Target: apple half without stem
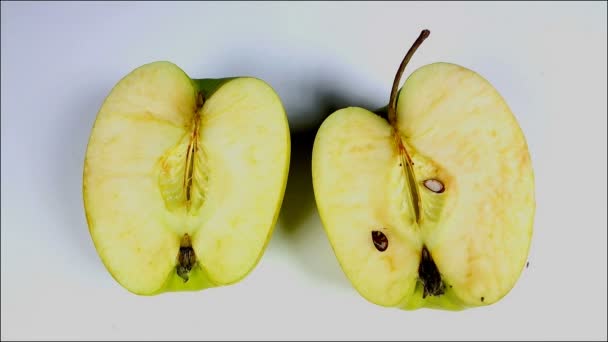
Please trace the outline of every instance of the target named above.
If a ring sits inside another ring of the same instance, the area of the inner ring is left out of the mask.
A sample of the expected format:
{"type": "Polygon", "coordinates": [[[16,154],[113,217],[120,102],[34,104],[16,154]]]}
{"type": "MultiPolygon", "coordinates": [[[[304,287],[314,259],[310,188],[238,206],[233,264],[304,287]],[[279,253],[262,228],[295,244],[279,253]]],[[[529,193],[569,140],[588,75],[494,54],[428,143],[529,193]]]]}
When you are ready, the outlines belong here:
{"type": "Polygon", "coordinates": [[[248,77],[220,79],[191,80],[178,66],[168,62],[154,62],[135,69],[116,84],[101,106],[92,130],[84,162],[83,193],[87,222],[96,249],[105,266],[116,281],[132,293],[143,295],[152,295],[170,291],[196,290],[238,282],[256,266],[264,251],[274,228],[285,190],[290,158],[290,136],[287,118],[280,99],[270,86],[259,79],[248,77]]]}
{"type": "Polygon", "coordinates": [[[531,240],[535,209],[534,176],[526,140],[515,118],[503,98],[489,82],[473,71],[451,63],[436,63],[424,66],[412,73],[396,96],[397,85],[406,62],[396,76],[387,120],[366,109],[354,107],[337,110],[322,123],[314,142],[312,164],[314,193],[322,223],[341,266],[355,288],[365,298],[374,304],[411,310],[423,307],[450,310],[457,310],[496,303],[512,289],[525,266],[531,240]]]}

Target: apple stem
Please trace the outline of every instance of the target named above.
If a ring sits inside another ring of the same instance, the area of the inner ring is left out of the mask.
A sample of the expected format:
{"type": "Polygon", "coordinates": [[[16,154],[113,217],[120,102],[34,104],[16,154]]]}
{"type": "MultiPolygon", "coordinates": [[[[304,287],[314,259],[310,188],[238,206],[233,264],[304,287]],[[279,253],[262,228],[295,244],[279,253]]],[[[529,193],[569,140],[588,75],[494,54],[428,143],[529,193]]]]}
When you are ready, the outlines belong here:
{"type": "Polygon", "coordinates": [[[406,54],[400,65],[395,77],[391,91],[388,109],[388,116],[389,122],[391,126],[396,127],[396,101],[399,83],[404,72],[405,68],[414,54],[418,48],[426,38],[430,35],[430,31],[427,29],[423,29],[420,34],[416,40],[412,45],[406,54]]]}
{"type": "Polygon", "coordinates": [[[408,186],[410,189],[411,208],[416,222],[420,224],[421,214],[421,200],[413,168],[414,164],[398,132],[397,125],[396,106],[397,94],[400,81],[406,67],[413,55],[421,44],[430,34],[430,30],[424,29],[410,48],[403,59],[396,74],[391,91],[388,107],[388,119],[390,124],[394,130],[396,142],[407,179],[408,186]]]}

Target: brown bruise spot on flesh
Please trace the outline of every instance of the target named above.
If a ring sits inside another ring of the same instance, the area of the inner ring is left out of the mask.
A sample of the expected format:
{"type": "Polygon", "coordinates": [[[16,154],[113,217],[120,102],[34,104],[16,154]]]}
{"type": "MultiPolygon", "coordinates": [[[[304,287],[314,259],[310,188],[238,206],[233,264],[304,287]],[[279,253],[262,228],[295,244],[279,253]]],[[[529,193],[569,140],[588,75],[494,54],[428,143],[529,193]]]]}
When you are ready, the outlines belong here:
{"type": "Polygon", "coordinates": [[[180,248],[178,253],[176,271],[178,276],[184,280],[184,283],[188,281],[190,272],[197,262],[195,253],[192,247],[191,240],[188,234],[184,234],[180,243],[180,248]]]}
{"type": "Polygon", "coordinates": [[[375,247],[378,251],[383,252],[388,248],[388,239],[385,234],[379,231],[372,231],[371,236],[372,236],[372,240],[375,247]]]}
{"type": "Polygon", "coordinates": [[[423,286],[423,298],[426,298],[428,296],[439,296],[445,293],[445,285],[441,278],[440,273],[431,255],[426,246],[423,246],[421,254],[421,258],[418,270],[419,278],[423,286]]]}

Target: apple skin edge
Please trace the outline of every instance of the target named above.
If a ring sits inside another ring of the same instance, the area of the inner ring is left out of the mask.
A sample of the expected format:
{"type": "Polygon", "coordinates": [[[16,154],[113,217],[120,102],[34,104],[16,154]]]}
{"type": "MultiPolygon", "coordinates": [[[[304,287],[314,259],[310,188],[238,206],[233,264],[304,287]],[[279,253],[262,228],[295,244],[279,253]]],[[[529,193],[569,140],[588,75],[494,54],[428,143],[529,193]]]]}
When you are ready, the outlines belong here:
{"type": "Polygon", "coordinates": [[[388,121],[388,104],[383,107],[373,110],[369,110],[373,113],[383,118],[388,121]]]}
{"type": "Polygon", "coordinates": [[[244,76],[240,77],[231,77],[214,79],[208,78],[210,79],[192,79],[193,84],[195,89],[204,96],[205,100],[206,99],[210,98],[221,86],[230,81],[240,78],[244,78],[244,76]]]}
{"type": "Polygon", "coordinates": [[[398,307],[404,310],[409,311],[416,310],[422,308],[435,309],[449,311],[461,311],[468,308],[453,292],[449,286],[446,289],[444,294],[439,297],[431,296],[423,297],[423,288],[421,283],[417,283],[414,293],[410,297],[406,297],[406,301],[398,307]]]}

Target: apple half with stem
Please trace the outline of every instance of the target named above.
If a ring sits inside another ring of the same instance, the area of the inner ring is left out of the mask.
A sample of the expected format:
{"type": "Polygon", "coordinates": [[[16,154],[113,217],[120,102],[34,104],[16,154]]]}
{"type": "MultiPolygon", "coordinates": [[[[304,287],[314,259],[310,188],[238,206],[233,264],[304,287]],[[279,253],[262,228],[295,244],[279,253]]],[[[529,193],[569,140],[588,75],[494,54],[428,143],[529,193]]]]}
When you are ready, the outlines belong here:
{"type": "Polygon", "coordinates": [[[535,209],[534,176],[526,140],[506,102],[491,84],[474,71],[450,63],[435,63],[421,67],[411,74],[399,92],[398,86],[405,67],[418,47],[430,33],[425,29],[404,57],[394,80],[386,119],[364,108],[350,107],[336,111],[324,120],[315,138],[312,161],[312,175],[315,198],[322,223],[341,266],[356,290],[370,302],[383,306],[412,310],[424,307],[449,310],[458,310],[495,303],[504,297],[515,285],[526,263],[532,236],[535,209]]]}
{"type": "Polygon", "coordinates": [[[238,282],[254,269],[266,248],[278,216],[286,185],[290,156],[290,134],[287,118],[281,101],[272,88],[261,80],[250,77],[192,80],[177,66],[168,62],[154,62],[135,69],[116,84],[99,109],[89,140],[84,164],[83,187],[84,206],[90,233],[99,256],[114,279],[130,292],[142,295],[151,295],[172,291],[194,291],[238,282]]]}

